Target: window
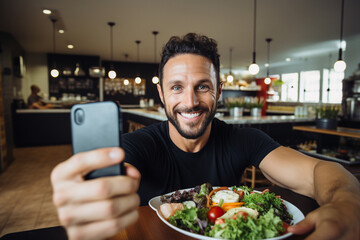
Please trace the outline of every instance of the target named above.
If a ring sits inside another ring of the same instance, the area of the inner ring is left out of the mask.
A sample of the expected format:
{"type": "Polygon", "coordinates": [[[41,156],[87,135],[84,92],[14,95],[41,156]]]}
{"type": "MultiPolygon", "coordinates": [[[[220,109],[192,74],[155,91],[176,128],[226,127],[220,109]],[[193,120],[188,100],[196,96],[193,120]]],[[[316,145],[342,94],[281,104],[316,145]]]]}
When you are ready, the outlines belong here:
{"type": "Polygon", "coordinates": [[[286,74],[282,74],[282,80],[284,83],[285,84],[281,85],[281,101],[283,101],[296,102],[298,99],[298,73],[288,73],[286,74]]]}
{"type": "Polygon", "coordinates": [[[324,68],[323,73],[322,96],[322,102],[325,103],[341,103],[342,101],[342,81],[344,78],[344,72],[337,72],[333,69],[329,70],[324,68]]]}
{"type": "Polygon", "coordinates": [[[316,70],[314,71],[305,71],[300,73],[300,82],[299,101],[302,102],[319,102],[320,98],[320,71],[316,70]]]}

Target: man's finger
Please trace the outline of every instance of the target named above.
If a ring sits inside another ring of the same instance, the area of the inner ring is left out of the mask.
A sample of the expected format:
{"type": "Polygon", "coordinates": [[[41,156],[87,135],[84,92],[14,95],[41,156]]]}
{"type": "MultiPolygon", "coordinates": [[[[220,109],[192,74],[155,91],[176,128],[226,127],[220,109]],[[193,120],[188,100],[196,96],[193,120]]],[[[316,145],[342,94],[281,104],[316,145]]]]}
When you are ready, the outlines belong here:
{"type": "Polygon", "coordinates": [[[124,158],[124,151],[120,148],[104,148],[87,152],[79,153],[73,156],[68,160],[63,162],[56,166],[51,175],[51,179],[53,183],[64,180],[68,180],[73,179],[80,176],[83,176],[90,172],[94,170],[104,168],[116,164],[120,163],[124,158]]]}
{"type": "Polygon", "coordinates": [[[85,222],[92,222],[115,218],[116,218],[126,213],[136,209],[139,206],[140,202],[139,196],[135,193],[133,194],[111,199],[112,200],[105,200],[99,201],[78,205],[75,208],[74,205],[67,205],[59,209],[59,218],[61,223],[65,225],[72,225],[79,224],[85,222]]]}
{"type": "Polygon", "coordinates": [[[90,202],[94,201],[107,199],[112,198],[116,196],[125,195],[136,193],[139,185],[139,180],[126,176],[116,176],[110,177],[99,178],[87,181],[76,183],[71,184],[71,187],[66,184],[57,186],[53,196],[53,201],[56,206],[60,207],[66,204],[76,204],[86,202],[90,202]]]}
{"type": "Polygon", "coordinates": [[[125,228],[136,221],[138,218],[138,211],[134,210],[124,215],[120,218],[116,218],[103,221],[95,222],[82,225],[76,225],[67,227],[67,232],[69,239],[83,239],[92,240],[105,239],[115,235],[117,233],[122,229],[125,228]]]}
{"type": "Polygon", "coordinates": [[[316,228],[314,232],[305,239],[309,240],[313,240],[330,239],[340,239],[341,235],[341,230],[338,223],[335,221],[322,221],[316,228]]]}
{"type": "Polygon", "coordinates": [[[305,234],[310,232],[311,231],[315,228],[315,222],[312,221],[310,217],[308,217],[306,218],[300,222],[293,226],[289,226],[287,230],[292,233],[302,235],[300,234],[305,234]]]}

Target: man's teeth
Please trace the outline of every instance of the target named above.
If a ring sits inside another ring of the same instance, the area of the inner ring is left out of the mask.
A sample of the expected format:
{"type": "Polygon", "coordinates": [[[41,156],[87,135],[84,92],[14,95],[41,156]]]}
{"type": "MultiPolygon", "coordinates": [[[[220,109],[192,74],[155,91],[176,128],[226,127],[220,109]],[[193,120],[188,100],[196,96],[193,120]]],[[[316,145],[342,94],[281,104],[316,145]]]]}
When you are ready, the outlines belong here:
{"type": "Polygon", "coordinates": [[[180,113],[181,115],[187,118],[194,118],[200,115],[200,113],[180,113]]]}

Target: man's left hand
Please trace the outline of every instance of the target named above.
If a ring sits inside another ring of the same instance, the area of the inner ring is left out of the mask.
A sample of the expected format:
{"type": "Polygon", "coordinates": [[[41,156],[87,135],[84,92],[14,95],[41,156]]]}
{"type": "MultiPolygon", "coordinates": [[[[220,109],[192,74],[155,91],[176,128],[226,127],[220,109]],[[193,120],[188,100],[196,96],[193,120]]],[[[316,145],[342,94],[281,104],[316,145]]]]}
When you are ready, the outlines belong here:
{"type": "Polygon", "coordinates": [[[310,240],[328,240],[332,239],[341,240],[360,240],[360,203],[354,199],[350,200],[338,201],[325,204],[317,209],[309,213],[304,220],[295,225],[288,228],[288,231],[297,234],[305,234],[314,231],[305,239],[310,240]]]}

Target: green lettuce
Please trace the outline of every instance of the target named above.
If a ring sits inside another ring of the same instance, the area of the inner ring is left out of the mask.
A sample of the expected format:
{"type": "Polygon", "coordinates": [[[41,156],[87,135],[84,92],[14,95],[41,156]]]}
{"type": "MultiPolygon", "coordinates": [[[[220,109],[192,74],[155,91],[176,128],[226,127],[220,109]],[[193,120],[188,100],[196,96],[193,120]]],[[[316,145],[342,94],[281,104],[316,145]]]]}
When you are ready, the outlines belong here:
{"type": "Polygon", "coordinates": [[[217,238],[228,239],[239,239],[250,240],[269,238],[275,237],[281,235],[282,232],[284,232],[282,221],[279,217],[274,214],[274,210],[270,209],[267,213],[257,219],[248,218],[245,220],[241,217],[234,219],[226,219],[224,224],[216,224],[213,229],[209,231],[208,236],[217,238]]]}

